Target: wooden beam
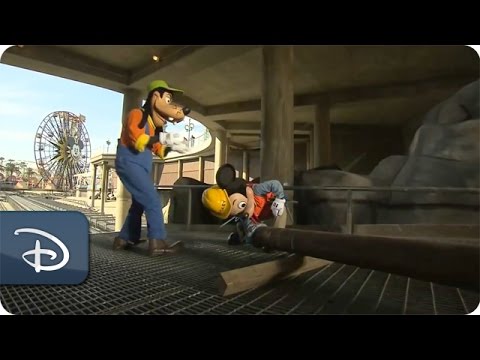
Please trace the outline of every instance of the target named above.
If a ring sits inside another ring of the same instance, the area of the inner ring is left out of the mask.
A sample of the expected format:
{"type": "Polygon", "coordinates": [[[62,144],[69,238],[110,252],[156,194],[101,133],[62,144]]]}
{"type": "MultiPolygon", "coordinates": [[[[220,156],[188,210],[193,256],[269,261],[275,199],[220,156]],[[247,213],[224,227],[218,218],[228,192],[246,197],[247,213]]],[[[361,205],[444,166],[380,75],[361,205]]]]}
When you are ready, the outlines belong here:
{"type": "Polygon", "coordinates": [[[59,47],[46,45],[42,46],[38,45],[33,45],[20,48],[16,47],[9,48],[5,55],[14,55],[28,59],[41,62],[62,68],[73,70],[75,71],[122,84],[126,84],[129,74],[125,71],[92,58],[63,49],[59,47]]]}
{"type": "MultiPolygon", "coordinates": [[[[235,132],[256,131],[260,132],[260,121],[250,121],[228,120],[220,120],[215,122],[220,125],[224,129],[230,133],[234,134],[235,132]]],[[[312,127],[312,123],[294,122],[294,131],[310,131],[312,127]]]]}
{"type": "Polygon", "coordinates": [[[189,107],[191,110],[196,112],[203,116],[205,116],[206,111],[205,106],[199,103],[195,100],[185,95],[180,95],[174,99],[175,103],[178,103],[183,106],[189,107]]]}
{"type": "Polygon", "coordinates": [[[145,66],[132,72],[129,78],[128,85],[131,85],[160,70],[163,68],[172,64],[187,56],[188,56],[201,49],[206,46],[194,45],[188,46],[171,46],[165,49],[162,57],[159,62],[150,62],[145,66]]]}
{"type": "MultiPolygon", "coordinates": [[[[422,95],[434,90],[449,88],[457,89],[477,79],[470,75],[459,75],[455,76],[446,76],[417,81],[385,85],[380,85],[348,88],[309,94],[300,94],[294,96],[294,107],[315,105],[319,103],[329,102],[331,106],[341,103],[355,102],[388,98],[407,98],[422,95]]],[[[207,106],[205,115],[210,116],[227,114],[244,112],[259,111],[261,106],[261,101],[257,99],[253,100],[229,103],[207,106]]]]}
{"type": "Polygon", "coordinates": [[[293,255],[288,257],[264,263],[224,272],[220,273],[219,284],[219,291],[222,296],[227,296],[251,289],[266,285],[276,281],[299,275],[305,272],[321,268],[330,264],[331,262],[326,260],[309,257],[305,257],[293,255]]]}
{"type": "Polygon", "coordinates": [[[231,146],[244,150],[249,148],[244,144],[241,144],[237,142],[230,140],[229,142],[229,146],[231,146]]]}
{"type": "Polygon", "coordinates": [[[224,114],[235,113],[243,112],[256,111],[260,110],[261,104],[261,100],[249,100],[247,101],[242,101],[230,103],[222,104],[207,106],[206,109],[206,116],[220,115],[224,114]]]}

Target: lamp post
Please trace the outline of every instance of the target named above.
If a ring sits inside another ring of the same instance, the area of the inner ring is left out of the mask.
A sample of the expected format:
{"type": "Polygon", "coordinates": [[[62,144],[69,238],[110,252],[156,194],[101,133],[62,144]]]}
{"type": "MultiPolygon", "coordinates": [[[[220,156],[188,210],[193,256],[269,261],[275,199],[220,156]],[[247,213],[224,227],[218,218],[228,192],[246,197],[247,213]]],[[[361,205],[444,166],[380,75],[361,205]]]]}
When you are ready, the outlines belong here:
{"type": "Polygon", "coordinates": [[[188,121],[188,125],[185,125],[185,129],[188,133],[188,147],[191,147],[191,132],[193,129],[195,124],[191,123],[191,118],[189,118],[188,121]]]}
{"type": "Polygon", "coordinates": [[[107,147],[107,154],[109,151],[109,145],[112,143],[108,140],[106,141],[107,147]]]}

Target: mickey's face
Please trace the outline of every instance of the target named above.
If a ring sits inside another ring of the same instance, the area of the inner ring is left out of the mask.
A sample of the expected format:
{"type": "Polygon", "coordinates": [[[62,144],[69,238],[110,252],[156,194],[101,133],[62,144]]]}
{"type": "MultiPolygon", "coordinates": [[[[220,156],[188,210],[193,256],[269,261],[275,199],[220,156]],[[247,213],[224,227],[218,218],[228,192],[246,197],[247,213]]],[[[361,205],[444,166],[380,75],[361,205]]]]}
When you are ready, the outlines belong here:
{"type": "Polygon", "coordinates": [[[229,199],[232,206],[231,209],[230,215],[232,216],[236,216],[244,212],[246,208],[248,203],[248,199],[243,195],[239,193],[234,193],[229,196],[229,199]]]}
{"type": "Polygon", "coordinates": [[[242,216],[247,213],[251,217],[254,211],[255,205],[254,195],[252,189],[248,187],[245,179],[237,178],[235,168],[230,164],[225,164],[220,166],[216,174],[216,180],[219,188],[224,190],[225,202],[228,195],[228,200],[231,206],[228,216],[242,216]]]}

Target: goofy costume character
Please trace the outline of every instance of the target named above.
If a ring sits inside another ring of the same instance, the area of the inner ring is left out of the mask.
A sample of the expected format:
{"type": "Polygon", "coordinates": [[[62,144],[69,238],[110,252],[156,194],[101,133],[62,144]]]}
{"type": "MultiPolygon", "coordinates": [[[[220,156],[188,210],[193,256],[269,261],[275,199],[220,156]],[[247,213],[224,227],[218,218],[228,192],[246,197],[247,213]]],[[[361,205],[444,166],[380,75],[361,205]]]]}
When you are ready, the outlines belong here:
{"type": "Polygon", "coordinates": [[[185,152],[189,149],[181,134],[169,134],[162,131],[168,121],[175,122],[181,121],[191,111],[187,108],[182,108],[172,103],[173,95],[184,91],[169,86],[165,81],[157,80],[149,84],[147,100],[142,108],[131,110],[127,118],[123,123],[121,137],[118,144],[115,164],[117,173],[121,181],[132,196],[132,203],[126,219],[118,237],[115,238],[113,245],[114,250],[126,249],[140,243],[141,225],[141,216],[145,212],[148,231],[149,255],[154,256],[169,252],[175,252],[181,245],[181,241],[170,245],[165,241],[167,236],[163,216],[161,200],[153,184],[151,176],[153,153],[164,160],[169,151],[185,152]]]}
{"type": "Polygon", "coordinates": [[[261,226],[266,226],[263,221],[274,218],[275,222],[274,227],[285,227],[281,223],[285,223],[285,206],[286,200],[282,184],[277,180],[271,180],[259,183],[259,184],[247,183],[244,179],[236,178],[236,172],[233,166],[229,164],[225,164],[220,167],[216,174],[216,180],[217,184],[205,190],[202,195],[202,203],[214,216],[223,220],[232,216],[237,223],[236,229],[235,233],[230,234],[228,241],[229,245],[235,245],[245,243],[250,244],[252,240],[252,236],[255,230],[261,226]]]}

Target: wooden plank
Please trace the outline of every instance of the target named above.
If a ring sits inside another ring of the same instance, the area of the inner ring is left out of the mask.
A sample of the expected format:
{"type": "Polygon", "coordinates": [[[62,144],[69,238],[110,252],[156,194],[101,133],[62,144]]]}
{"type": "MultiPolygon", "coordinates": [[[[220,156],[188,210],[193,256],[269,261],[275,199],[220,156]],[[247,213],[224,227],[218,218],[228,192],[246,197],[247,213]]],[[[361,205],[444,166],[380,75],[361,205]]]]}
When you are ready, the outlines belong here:
{"type": "Polygon", "coordinates": [[[220,273],[219,284],[219,290],[221,295],[226,296],[234,294],[271,283],[283,279],[301,274],[308,271],[321,268],[331,263],[331,261],[316,258],[291,255],[289,257],[246,267],[232,270],[220,273]]]}

